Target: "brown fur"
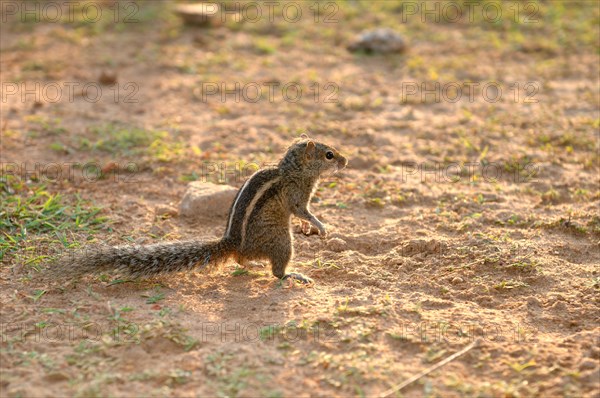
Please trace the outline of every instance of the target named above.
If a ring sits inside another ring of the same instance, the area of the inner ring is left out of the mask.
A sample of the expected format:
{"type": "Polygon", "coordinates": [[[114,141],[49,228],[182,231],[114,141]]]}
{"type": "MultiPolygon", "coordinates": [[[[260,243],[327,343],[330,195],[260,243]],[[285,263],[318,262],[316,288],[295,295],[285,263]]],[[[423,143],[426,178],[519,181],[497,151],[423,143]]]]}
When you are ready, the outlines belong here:
{"type": "Polygon", "coordinates": [[[225,262],[232,257],[243,266],[250,260],[270,260],[273,275],[280,278],[292,277],[306,283],[313,282],[308,278],[296,273],[286,274],[286,269],[293,255],[292,236],[290,232],[290,222],[292,214],[316,226],[322,238],[326,237],[326,228],[308,209],[311,197],[321,176],[345,167],[348,161],[334,149],[324,144],[306,138],[294,142],[276,168],[257,171],[241,188],[231,206],[225,234],[221,239],[210,242],[191,241],[162,243],[142,246],[99,247],[64,259],[69,266],[65,273],[75,275],[112,270],[135,277],[183,271],[225,262]]]}

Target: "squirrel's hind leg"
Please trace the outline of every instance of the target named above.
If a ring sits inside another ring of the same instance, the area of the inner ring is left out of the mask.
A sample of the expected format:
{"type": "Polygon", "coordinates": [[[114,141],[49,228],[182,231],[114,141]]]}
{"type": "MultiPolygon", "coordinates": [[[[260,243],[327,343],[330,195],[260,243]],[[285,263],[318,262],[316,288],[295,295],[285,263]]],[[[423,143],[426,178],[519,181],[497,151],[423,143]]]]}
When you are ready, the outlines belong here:
{"type": "Polygon", "coordinates": [[[272,265],[272,271],[274,276],[283,280],[290,278],[295,279],[304,284],[313,284],[314,282],[312,279],[299,273],[286,273],[286,269],[292,257],[292,249],[291,238],[288,233],[286,240],[282,239],[279,241],[270,253],[270,261],[272,265]]]}

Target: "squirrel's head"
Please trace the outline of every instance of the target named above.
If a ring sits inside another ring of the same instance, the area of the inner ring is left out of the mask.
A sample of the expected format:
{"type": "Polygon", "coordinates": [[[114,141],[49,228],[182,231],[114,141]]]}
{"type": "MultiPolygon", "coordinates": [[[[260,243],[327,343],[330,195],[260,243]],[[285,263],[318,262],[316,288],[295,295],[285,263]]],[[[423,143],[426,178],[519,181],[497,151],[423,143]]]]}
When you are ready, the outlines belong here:
{"type": "Polygon", "coordinates": [[[298,166],[305,170],[311,170],[318,174],[318,176],[324,176],[332,174],[344,168],[348,162],[346,158],[338,151],[334,148],[326,144],[310,139],[304,133],[300,139],[295,142],[289,149],[286,158],[294,158],[294,163],[298,166]]]}

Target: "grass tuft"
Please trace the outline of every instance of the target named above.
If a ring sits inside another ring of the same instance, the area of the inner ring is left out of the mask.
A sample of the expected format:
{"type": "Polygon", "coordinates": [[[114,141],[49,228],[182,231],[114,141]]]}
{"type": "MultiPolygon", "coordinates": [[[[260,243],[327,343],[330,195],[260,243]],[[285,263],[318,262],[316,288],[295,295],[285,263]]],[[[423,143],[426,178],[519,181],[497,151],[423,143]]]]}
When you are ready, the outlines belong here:
{"type": "Polygon", "coordinates": [[[72,246],[66,237],[67,233],[82,232],[89,235],[102,228],[107,221],[106,217],[100,215],[102,209],[93,205],[76,194],[67,196],[49,192],[43,184],[22,180],[16,176],[8,175],[0,180],[0,247],[0,261],[4,261],[4,255],[13,254],[20,250],[25,264],[34,265],[47,258],[48,249],[41,252],[35,248],[43,248],[47,249],[49,244],[55,243],[64,248],[72,246]]]}

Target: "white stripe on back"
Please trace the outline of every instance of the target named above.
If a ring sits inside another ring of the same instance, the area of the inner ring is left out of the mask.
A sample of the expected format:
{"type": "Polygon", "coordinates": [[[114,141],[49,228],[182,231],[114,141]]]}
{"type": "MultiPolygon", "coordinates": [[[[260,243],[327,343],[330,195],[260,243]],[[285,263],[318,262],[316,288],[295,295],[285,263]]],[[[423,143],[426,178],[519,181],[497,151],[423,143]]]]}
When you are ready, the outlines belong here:
{"type": "Polygon", "coordinates": [[[237,209],[237,204],[242,195],[244,190],[248,185],[250,181],[256,174],[255,172],[247,181],[246,179],[246,181],[238,193],[231,210],[231,213],[229,217],[227,230],[226,232],[226,236],[230,236],[231,229],[234,216],[237,209]]]}
{"type": "Polygon", "coordinates": [[[243,248],[245,239],[247,224],[251,214],[258,201],[264,194],[269,188],[281,179],[281,177],[276,177],[269,181],[264,184],[259,191],[258,190],[250,203],[246,209],[243,220],[242,224],[241,237],[241,242],[240,247],[243,248]]]}

